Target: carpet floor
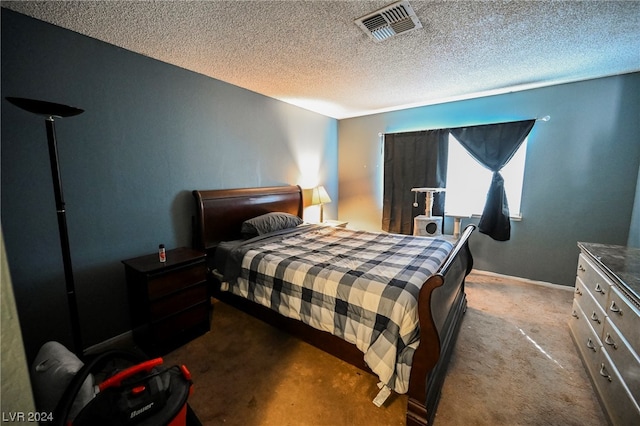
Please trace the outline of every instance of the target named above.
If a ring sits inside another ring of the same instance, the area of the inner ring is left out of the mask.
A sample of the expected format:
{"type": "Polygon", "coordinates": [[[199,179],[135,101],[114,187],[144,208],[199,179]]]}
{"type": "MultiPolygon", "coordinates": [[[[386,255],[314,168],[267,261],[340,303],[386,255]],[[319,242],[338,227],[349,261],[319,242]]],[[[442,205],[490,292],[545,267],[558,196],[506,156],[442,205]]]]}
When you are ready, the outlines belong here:
{"type": "MultiPolygon", "coordinates": [[[[434,422],[435,426],[480,425],[605,425],[606,421],[570,336],[568,324],[573,293],[562,288],[550,287],[471,272],[466,283],[468,306],[454,350],[434,422]]],[[[165,356],[165,364],[186,364],[193,374],[194,391],[188,402],[204,425],[274,425],[404,425],[407,396],[393,394],[380,409],[371,403],[378,391],[376,378],[221,302],[215,302],[211,331],[165,356]]]]}

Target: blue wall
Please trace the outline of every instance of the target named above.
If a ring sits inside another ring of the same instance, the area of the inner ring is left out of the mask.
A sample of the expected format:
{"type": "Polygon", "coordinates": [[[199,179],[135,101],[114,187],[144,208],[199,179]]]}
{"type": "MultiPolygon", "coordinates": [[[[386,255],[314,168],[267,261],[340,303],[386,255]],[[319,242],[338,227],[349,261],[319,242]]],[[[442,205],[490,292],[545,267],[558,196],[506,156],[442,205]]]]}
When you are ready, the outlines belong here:
{"type": "Polygon", "coordinates": [[[522,222],[512,222],[512,239],[507,242],[497,242],[478,232],[472,238],[471,246],[478,269],[536,280],[568,285],[574,285],[579,241],[624,245],[637,239],[638,224],[632,225],[632,215],[640,164],[640,73],[630,74],[501,95],[423,107],[339,121],[339,174],[340,198],[339,218],[361,228],[381,230],[382,184],[381,142],[378,133],[387,133],[451,127],[535,118],[551,115],[549,122],[537,122],[529,136],[522,201],[522,222]]]}
{"type": "Polygon", "coordinates": [[[636,189],[635,200],[631,222],[631,226],[630,230],[629,237],[627,244],[630,247],[640,248],[640,169],[638,175],[638,180],[636,185],[636,189]]]}
{"type": "MultiPolygon", "coordinates": [[[[337,121],[213,79],[178,68],[12,12],[2,8],[2,77],[1,208],[3,233],[28,357],[32,357],[43,342],[54,339],[72,347],[52,184],[43,119],[16,108],[3,99],[7,96],[35,98],[76,106],[87,111],[81,115],[56,121],[61,171],[84,345],[84,348],[130,330],[128,306],[122,259],[154,252],[160,242],[169,248],[191,245],[192,190],[294,184],[323,183],[333,199],[337,201],[337,121]]],[[[336,217],[337,203],[326,205],[327,217],[336,217]]]]}
{"type": "MultiPolygon", "coordinates": [[[[192,189],[323,183],[335,202],[324,207],[327,218],[341,218],[362,229],[380,230],[382,181],[380,132],[397,132],[550,116],[552,121],[536,124],[529,138],[521,222],[514,222],[511,242],[499,243],[477,232],[471,242],[478,269],[569,285],[574,283],[578,240],[622,244],[638,240],[638,207],[633,208],[640,163],[640,73],[337,121],[179,68],[168,65],[33,19],[2,9],[2,96],[32,97],[73,105],[87,110],[83,115],[56,121],[70,239],[85,347],[126,332],[130,328],[122,259],[153,252],[160,241],[170,247],[191,245],[192,189]]],[[[2,225],[28,357],[32,357],[44,341],[54,339],[71,346],[66,296],[43,120],[1,100],[1,205],[2,225]]]]}

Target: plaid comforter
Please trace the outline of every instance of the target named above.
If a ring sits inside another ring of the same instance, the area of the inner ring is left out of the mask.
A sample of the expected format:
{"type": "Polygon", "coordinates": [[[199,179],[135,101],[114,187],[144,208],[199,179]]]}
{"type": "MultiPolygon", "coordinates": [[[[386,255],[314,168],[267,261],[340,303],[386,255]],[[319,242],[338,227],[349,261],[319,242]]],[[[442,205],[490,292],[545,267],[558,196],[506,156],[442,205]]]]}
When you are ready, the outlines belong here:
{"type": "Polygon", "coordinates": [[[324,226],[301,226],[287,233],[249,240],[231,251],[229,259],[236,259],[237,265],[226,268],[235,271],[235,277],[227,277],[229,291],[275,310],[285,316],[299,320],[318,329],[329,332],[357,346],[364,354],[365,362],[384,384],[399,393],[407,393],[413,353],[419,342],[417,298],[421,285],[437,270],[454,246],[447,241],[433,238],[368,232],[324,226]]]}

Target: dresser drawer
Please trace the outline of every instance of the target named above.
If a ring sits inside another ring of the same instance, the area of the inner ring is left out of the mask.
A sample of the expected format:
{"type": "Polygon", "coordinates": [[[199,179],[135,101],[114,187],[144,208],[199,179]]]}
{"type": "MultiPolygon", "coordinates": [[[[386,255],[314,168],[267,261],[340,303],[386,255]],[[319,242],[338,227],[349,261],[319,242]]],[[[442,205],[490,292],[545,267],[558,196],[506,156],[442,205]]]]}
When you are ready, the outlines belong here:
{"type": "Polygon", "coordinates": [[[185,287],[202,282],[206,280],[206,265],[203,261],[196,264],[190,265],[183,268],[156,276],[151,276],[148,282],[148,295],[151,300],[159,298],[180,290],[185,287]]]}
{"type": "Polygon", "coordinates": [[[593,295],[586,289],[580,277],[576,277],[576,289],[580,288],[585,289],[580,293],[575,293],[574,298],[580,306],[586,317],[598,336],[601,338],[604,326],[605,312],[602,306],[595,300],[593,295]]]}
{"type": "Polygon", "coordinates": [[[640,425],[640,408],[637,401],[632,396],[617,370],[605,351],[599,353],[598,371],[592,377],[599,394],[613,425],[627,426],[630,425],[640,425]]]}
{"type": "Polygon", "coordinates": [[[574,300],[572,310],[572,316],[569,322],[570,331],[583,361],[589,371],[591,376],[598,374],[599,354],[602,350],[601,342],[590,325],[588,320],[585,314],[580,307],[576,300],[574,300]]]}
{"type": "Polygon", "coordinates": [[[632,395],[636,400],[640,400],[640,360],[637,355],[629,346],[629,342],[622,337],[609,318],[605,320],[604,335],[602,342],[605,350],[613,363],[614,363],[632,395]]]}
{"type": "Polygon", "coordinates": [[[570,325],[571,332],[603,408],[612,425],[640,425],[640,323],[640,308],[632,303],[633,295],[623,293],[620,287],[629,285],[618,277],[631,277],[630,286],[635,284],[637,277],[634,272],[639,264],[635,262],[640,259],[640,250],[626,247],[592,243],[578,243],[581,253],[578,260],[573,315],[570,325]],[[588,334],[588,329],[596,327],[601,347],[589,350],[593,336],[588,334]],[[601,311],[596,306],[605,312],[600,325],[596,319],[600,319],[601,311]]]}
{"type": "Polygon", "coordinates": [[[627,300],[616,287],[611,288],[610,300],[606,310],[607,314],[616,327],[625,338],[636,353],[640,355],[640,311],[627,300]]]}
{"type": "Polygon", "coordinates": [[[582,254],[580,254],[578,262],[577,275],[582,281],[584,288],[590,292],[594,298],[603,309],[606,307],[608,300],[608,294],[612,284],[606,276],[582,254]]]}

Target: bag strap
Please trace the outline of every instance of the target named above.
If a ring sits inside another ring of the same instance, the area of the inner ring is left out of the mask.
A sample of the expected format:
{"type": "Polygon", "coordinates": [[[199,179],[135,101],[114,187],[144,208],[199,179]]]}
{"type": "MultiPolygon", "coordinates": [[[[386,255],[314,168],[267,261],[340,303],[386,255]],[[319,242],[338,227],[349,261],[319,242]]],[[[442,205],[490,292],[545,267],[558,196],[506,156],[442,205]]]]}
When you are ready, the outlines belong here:
{"type": "Polygon", "coordinates": [[[160,358],[156,358],[135,365],[122,371],[102,382],[98,387],[100,392],[101,392],[108,388],[113,387],[119,387],[122,381],[132,376],[144,371],[145,372],[150,373],[152,369],[162,364],[164,359],[160,358]]]}
{"type": "Polygon", "coordinates": [[[53,426],[66,426],[69,413],[74,401],[84,382],[94,368],[101,363],[116,359],[123,359],[137,363],[146,359],[141,355],[129,351],[119,350],[110,350],[94,357],[83,366],[76,374],[73,378],[63,394],[54,411],[53,426]]]}

